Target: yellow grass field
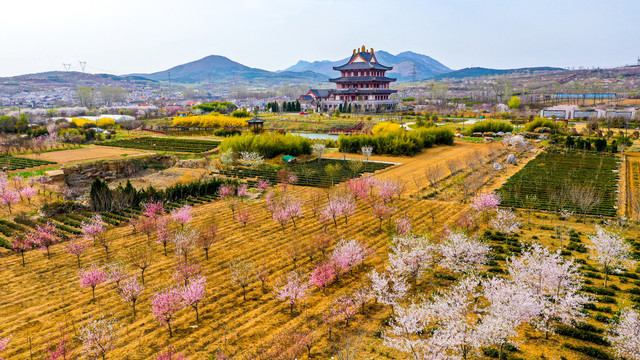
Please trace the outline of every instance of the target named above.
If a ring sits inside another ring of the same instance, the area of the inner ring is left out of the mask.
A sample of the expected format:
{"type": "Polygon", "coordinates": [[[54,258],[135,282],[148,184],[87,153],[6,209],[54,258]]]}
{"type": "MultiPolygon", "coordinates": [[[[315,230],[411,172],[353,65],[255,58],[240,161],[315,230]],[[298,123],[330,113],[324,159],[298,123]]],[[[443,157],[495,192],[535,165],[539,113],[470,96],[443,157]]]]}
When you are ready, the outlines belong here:
{"type": "Polygon", "coordinates": [[[99,160],[106,160],[121,159],[128,155],[135,155],[148,154],[152,152],[133,149],[127,149],[107,146],[93,145],[85,148],[47,152],[38,156],[34,154],[24,155],[19,155],[22,157],[52,161],[64,165],[83,162],[99,160]]]}

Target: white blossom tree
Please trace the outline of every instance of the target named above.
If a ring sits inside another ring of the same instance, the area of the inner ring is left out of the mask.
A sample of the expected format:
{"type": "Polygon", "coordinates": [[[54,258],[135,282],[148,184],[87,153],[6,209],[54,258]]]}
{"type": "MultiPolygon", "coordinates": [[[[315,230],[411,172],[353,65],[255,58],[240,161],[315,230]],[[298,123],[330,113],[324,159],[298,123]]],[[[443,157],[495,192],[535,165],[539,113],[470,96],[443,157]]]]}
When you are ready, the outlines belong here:
{"type": "Polygon", "coordinates": [[[579,292],[583,282],[578,271],[579,267],[574,263],[573,259],[563,259],[559,252],[552,253],[546,248],[534,242],[530,248],[524,251],[520,257],[509,258],[507,269],[513,281],[520,286],[529,289],[535,296],[535,300],[540,303],[541,311],[533,321],[533,325],[540,330],[545,332],[545,336],[554,331],[556,323],[571,324],[571,322],[584,316],[580,311],[589,298],[579,292]]]}
{"type": "Polygon", "coordinates": [[[434,256],[434,249],[435,247],[427,237],[413,235],[409,235],[394,238],[389,255],[389,269],[398,275],[410,275],[415,285],[419,276],[425,273],[431,266],[434,256]]]}
{"type": "Polygon", "coordinates": [[[385,344],[391,347],[411,354],[414,360],[435,360],[466,359],[470,357],[480,345],[478,330],[478,318],[481,304],[478,300],[480,296],[479,286],[480,280],[473,275],[462,279],[450,289],[433,297],[430,301],[398,308],[391,324],[391,330],[384,335],[385,344]]]}
{"type": "Polygon", "coordinates": [[[517,218],[514,212],[510,210],[501,210],[497,210],[495,218],[491,222],[492,227],[496,230],[506,235],[508,235],[516,231],[520,228],[521,223],[517,221],[517,218]]]}
{"type": "Polygon", "coordinates": [[[610,272],[619,270],[630,266],[632,262],[630,259],[631,246],[625,243],[623,239],[615,232],[609,231],[599,226],[596,226],[596,233],[592,235],[587,235],[592,244],[587,246],[595,253],[596,260],[601,264],[605,273],[604,286],[607,287],[608,275],[610,272]]]}
{"type": "Polygon", "coordinates": [[[498,345],[500,358],[504,357],[503,356],[504,347],[508,341],[517,338],[519,335],[518,330],[521,325],[529,322],[541,312],[542,307],[539,301],[536,301],[535,296],[530,289],[519,285],[512,281],[496,277],[483,281],[484,296],[489,305],[484,310],[481,322],[477,329],[479,342],[485,346],[498,345]]]}
{"type": "Polygon", "coordinates": [[[371,281],[371,293],[375,300],[385,305],[390,305],[393,313],[394,307],[400,300],[404,298],[408,291],[409,287],[404,278],[394,273],[383,273],[379,274],[377,270],[373,270],[368,276],[371,281]]]}
{"type": "Polygon", "coordinates": [[[640,315],[636,311],[629,309],[624,309],[621,314],[619,323],[612,326],[612,334],[608,336],[608,339],[611,343],[617,356],[623,357],[628,360],[640,360],[640,315]]]}
{"type": "Polygon", "coordinates": [[[444,238],[443,242],[439,245],[439,249],[442,259],[439,263],[439,265],[450,270],[455,273],[465,273],[471,271],[479,265],[486,263],[486,256],[490,251],[490,246],[477,238],[468,236],[463,233],[452,233],[444,238]]]}
{"type": "Polygon", "coordinates": [[[326,152],[327,150],[325,145],[321,143],[314,143],[311,147],[312,153],[317,156],[318,161],[319,163],[322,157],[326,152]]]}

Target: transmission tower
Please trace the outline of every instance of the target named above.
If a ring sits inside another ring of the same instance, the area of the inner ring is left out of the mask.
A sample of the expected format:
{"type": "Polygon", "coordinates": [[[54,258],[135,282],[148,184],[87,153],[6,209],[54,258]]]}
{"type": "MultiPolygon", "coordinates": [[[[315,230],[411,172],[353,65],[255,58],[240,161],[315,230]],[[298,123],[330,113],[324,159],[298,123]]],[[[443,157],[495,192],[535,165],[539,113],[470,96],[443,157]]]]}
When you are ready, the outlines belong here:
{"type": "Polygon", "coordinates": [[[65,70],[66,71],[70,71],[71,67],[71,64],[69,63],[64,63],[62,64],[65,70]]]}
{"type": "Polygon", "coordinates": [[[86,62],[87,61],[79,61],[79,63],[83,73],[85,72],[86,62]]]}
{"type": "Polygon", "coordinates": [[[411,65],[411,68],[409,74],[411,76],[412,80],[412,82],[416,83],[417,70],[416,66],[413,62],[411,65]]]}

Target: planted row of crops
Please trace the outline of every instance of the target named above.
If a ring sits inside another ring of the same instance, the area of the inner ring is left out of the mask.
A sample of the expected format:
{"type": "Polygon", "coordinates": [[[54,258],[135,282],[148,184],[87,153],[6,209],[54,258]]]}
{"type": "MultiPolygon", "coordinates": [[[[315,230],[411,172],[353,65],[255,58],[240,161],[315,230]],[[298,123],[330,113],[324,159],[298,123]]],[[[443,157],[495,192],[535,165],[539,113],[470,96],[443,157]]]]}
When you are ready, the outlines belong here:
{"type": "Polygon", "coordinates": [[[43,160],[15,157],[7,155],[0,155],[0,170],[7,171],[17,170],[22,169],[44,165],[50,164],[54,164],[54,162],[47,161],[43,160]]]}
{"type": "Polygon", "coordinates": [[[499,191],[502,197],[502,204],[509,207],[528,208],[557,211],[563,209],[580,213],[584,212],[591,215],[616,216],[616,192],[619,176],[617,172],[620,160],[614,156],[546,152],[539,155],[528,163],[524,168],[510,178],[499,191]],[[598,200],[591,208],[584,211],[576,203],[575,193],[579,190],[586,192],[592,192],[598,200]]]}
{"type": "Polygon", "coordinates": [[[297,178],[295,185],[303,186],[320,187],[325,188],[330,186],[347,180],[365,173],[371,173],[394,165],[390,163],[366,162],[361,162],[362,166],[358,169],[354,169],[353,165],[350,161],[331,159],[322,159],[319,161],[314,161],[284,166],[264,166],[260,168],[253,168],[242,166],[236,166],[232,168],[220,171],[220,173],[226,176],[241,179],[260,179],[270,181],[272,184],[278,182],[278,171],[285,168],[296,174],[297,178]],[[332,165],[336,169],[336,174],[332,177],[326,170],[328,165],[332,165]]]}
{"type": "Polygon", "coordinates": [[[158,151],[185,152],[192,153],[200,153],[209,151],[217,147],[220,143],[219,141],[169,138],[157,137],[140,137],[142,138],[124,139],[111,141],[103,143],[102,145],[109,146],[127,148],[158,151]]]}

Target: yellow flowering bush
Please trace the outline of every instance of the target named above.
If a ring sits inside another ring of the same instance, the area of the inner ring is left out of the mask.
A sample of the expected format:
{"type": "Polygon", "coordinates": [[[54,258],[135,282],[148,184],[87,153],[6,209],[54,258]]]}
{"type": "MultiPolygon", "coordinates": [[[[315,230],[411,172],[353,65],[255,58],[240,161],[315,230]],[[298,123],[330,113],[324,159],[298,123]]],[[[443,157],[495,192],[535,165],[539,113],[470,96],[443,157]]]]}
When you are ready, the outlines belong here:
{"type": "Polygon", "coordinates": [[[223,115],[216,113],[210,113],[212,114],[203,115],[180,117],[173,117],[173,126],[193,127],[212,128],[218,128],[227,126],[232,127],[240,127],[242,128],[247,127],[246,118],[237,118],[223,115]]]}

